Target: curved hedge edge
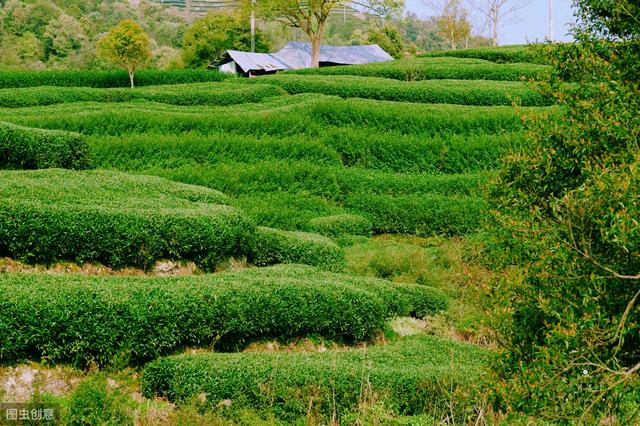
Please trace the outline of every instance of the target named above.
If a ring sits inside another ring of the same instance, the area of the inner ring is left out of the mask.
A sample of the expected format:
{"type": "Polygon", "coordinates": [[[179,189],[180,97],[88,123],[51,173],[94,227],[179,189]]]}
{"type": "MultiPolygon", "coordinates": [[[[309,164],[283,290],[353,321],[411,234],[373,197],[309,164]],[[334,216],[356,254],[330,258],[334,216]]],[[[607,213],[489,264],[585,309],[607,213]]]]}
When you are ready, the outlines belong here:
{"type": "Polygon", "coordinates": [[[26,127],[0,121],[0,168],[17,169],[36,169],[53,168],[76,169],[87,169],[91,167],[90,150],[85,138],[80,133],[26,127]]]}
{"type": "Polygon", "coordinates": [[[248,261],[258,266],[264,266],[282,263],[297,263],[315,266],[332,271],[341,271],[344,266],[344,252],[335,242],[328,238],[318,234],[295,231],[287,231],[264,227],[257,227],[255,233],[250,240],[247,256],[248,261]]]}

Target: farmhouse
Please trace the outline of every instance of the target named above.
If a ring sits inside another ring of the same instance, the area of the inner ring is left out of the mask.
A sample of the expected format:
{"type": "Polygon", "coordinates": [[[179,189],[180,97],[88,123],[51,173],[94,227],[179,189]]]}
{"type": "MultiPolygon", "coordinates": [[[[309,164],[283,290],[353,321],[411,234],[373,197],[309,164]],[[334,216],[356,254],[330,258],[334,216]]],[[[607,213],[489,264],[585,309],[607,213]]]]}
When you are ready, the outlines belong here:
{"type": "MultiPolygon", "coordinates": [[[[222,58],[218,63],[218,68],[221,72],[241,74],[247,76],[275,73],[282,70],[307,68],[311,67],[311,43],[290,42],[276,53],[255,53],[232,50],[227,50],[222,58]]],[[[394,60],[391,56],[376,44],[372,45],[344,46],[334,46],[322,45],[320,53],[320,66],[353,65],[394,60]]]]}

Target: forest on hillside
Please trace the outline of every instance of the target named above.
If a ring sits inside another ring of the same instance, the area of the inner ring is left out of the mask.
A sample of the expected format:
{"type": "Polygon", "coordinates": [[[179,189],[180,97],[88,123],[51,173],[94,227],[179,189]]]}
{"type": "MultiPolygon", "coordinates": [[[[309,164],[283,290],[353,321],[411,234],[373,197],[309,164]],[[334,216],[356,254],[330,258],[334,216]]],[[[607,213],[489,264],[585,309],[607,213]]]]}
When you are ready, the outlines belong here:
{"type": "MultiPolygon", "coordinates": [[[[203,18],[203,14],[188,14],[182,9],[147,0],[132,2],[125,0],[0,0],[0,69],[104,69],[110,66],[96,55],[96,42],[122,20],[132,19],[141,25],[150,38],[152,51],[151,68],[166,69],[184,68],[192,65],[183,61],[182,48],[185,34],[195,21],[203,18]]],[[[397,57],[407,56],[449,48],[450,44],[441,34],[436,17],[425,21],[410,13],[398,14],[384,19],[349,7],[338,7],[329,18],[323,41],[327,44],[343,45],[377,43],[397,57]]],[[[299,29],[282,26],[278,23],[258,20],[258,30],[262,43],[257,44],[258,50],[267,51],[280,48],[288,41],[307,41],[306,35],[299,29]]],[[[249,34],[249,19],[236,10],[213,9],[208,13],[217,17],[231,14],[237,22],[244,37],[249,34]]],[[[491,44],[490,39],[471,34],[470,28],[461,44],[466,47],[476,47],[491,44]]],[[[243,42],[236,42],[235,48],[244,48],[243,42]]]]}

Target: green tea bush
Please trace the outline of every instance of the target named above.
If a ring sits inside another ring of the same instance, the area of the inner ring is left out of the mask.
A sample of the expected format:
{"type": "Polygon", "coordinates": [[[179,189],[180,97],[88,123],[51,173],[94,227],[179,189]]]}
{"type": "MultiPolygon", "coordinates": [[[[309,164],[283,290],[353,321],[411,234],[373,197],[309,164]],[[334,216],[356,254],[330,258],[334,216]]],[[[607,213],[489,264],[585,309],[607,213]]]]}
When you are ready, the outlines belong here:
{"type": "Polygon", "coordinates": [[[61,131],[30,128],[15,125],[8,123],[0,122],[0,168],[15,169],[37,169],[50,168],[83,169],[89,168],[91,164],[89,148],[84,138],[80,134],[61,131]]]}
{"type": "Polygon", "coordinates": [[[537,53],[534,48],[524,45],[516,45],[512,46],[489,47],[455,50],[429,53],[423,56],[432,57],[450,57],[465,58],[480,59],[498,63],[539,63],[544,62],[544,58],[537,53]]]}
{"type": "MultiPolygon", "coordinates": [[[[429,137],[445,134],[471,134],[522,131],[522,120],[511,106],[475,106],[415,104],[358,99],[343,99],[327,96],[305,94],[282,98],[268,98],[261,103],[230,106],[190,107],[161,104],[121,103],[99,104],[67,104],[16,109],[0,109],[0,120],[33,127],[74,131],[89,135],[117,135],[149,132],[176,135],[186,132],[208,134],[224,132],[257,136],[268,135],[274,136],[323,135],[333,128],[344,127],[391,132],[429,137]]],[[[560,115],[560,109],[523,108],[522,113],[548,111],[554,115],[560,115]]]]}
{"type": "Polygon", "coordinates": [[[125,170],[142,170],[152,168],[166,169],[194,165],[228,163],[253,163],[265,160],[307,160],[316,164],[341,165],[341,157],[330,147],[324,146],[321,141],[308,139],[302,135],[287,137],[256,136],[231,134],[223,132],[206,135],[193,132],[189,132],[179,135],[166,135],[158,133],[133,134],[114,137],[96,135],[90,137],[87,141],[91,147],[93,160],[97,167],[125,170]]]}
{"type": "Polygon", "coordinates": [[[319,267],[325,269],[337,271],[342,269],[344,265],[344,253],[340,247],[330,239],[318,234],[303,232],[294,232],[262,227],[258,227],[251,239],[248,251],[248,260],[256,265],[261,266],[283,263],[302,263],[319,267]]]}
{"type": "Polygon", "coordinates": [[[285,95],[284,90],[274,85],[256,85],[252,87],[246,85],[206,83],[198,84],[152,86],[135,89],[126,89],[114,88],[108,89],[80,87],[53,87],[49,86],[13,89],[0,89],[0,107],[13,108],[76,102],[122,102],[142,99],[155,102],[179,105],[231,105],[250,102],[258,102],[267,97],[285,95]]]}
{"type": "Polygon", "coordinates": [[[551,104],[551,100],[545,98],[539,93],[528,88],[524,83],[507,81],[467,80],[429,80],[405,82],[382,78],[339,75],[335,76],[279,74],[267,76],[256,79],[249,79],[244,82],[278,85],[291,94],[304,93],[320,93],[328,95],[335,95],[345,98],[363,98],[392,101],[420,103],[437,103],[471,105],[510,105],[515,101],[524,106],[542,106],[551,104]]]}
{"type": "MultiPolygon", "coordinates": [[[[43,71],[6,71],[0,71],[0,88],[15,88],[43,86],[90,87],[102,88],[117,87],[129,88],[130,84],[129,77],[126,71],[74,71],[70,70],[60,71],[51,70],[43,71]]],[[[204,82],[216,82],[229,79],[230,75],[213,71],[197,70],[185,70],[170,71],[143,70],[136,73],[136,86],[142,86],[172,84],[182,84],[204,82]]]]}
{"type": "Polygon", "coordinates": [[[403,59],[396,61],[383,62],[360,65],[314,68],[288,71],[284,74],[329,75],[349,75],[386,78],[407,81],[413,81],[437,79],[516,81],[536,78],[549,72],[549,68],[541,65],[526,63],[498,64],[478,59],[431,57],[421,58],[403,59]]]}
{"type": "Polygon", "coordinates": [[[213,190],[175,183],[155,177],[127,175],[123,173],[101,171],[79,172],[52,169],[39,171],[0,172],[0,255],[10,256],[31,263],[48,263],[63,260],[80,262],[95,261],[116,267],[133,266],[147,268],[162,258],[192,260],[205,269],[213,269],[217,263],[240,253],[253,227],[243,214],[231,207],[220,204],[227,202],[225,195],[213,190]]]}
{"type": "Polygon", "coordinates": [[[342,128],[328,131],[322,139],[322,143],[336,151],[345,166],[352,167],[360,167],[389,172],[418,173],[467,173],[493,169],[499,165],[501,157],[507,153],[510,148],[515,148],[521,145],[523,138],[522,133],[510,132],[485,133],[475,134],[448,134],[425,137],[421,135],[406,135],[396,131],[372,131],[368,129],[342,128]]]}
{"type": "Polygon", "coordinates": [[[357,194],[347,197],[344,205],[347,209],[360,213],[370,218],[373,224],[374,233],[396,233],[429,236],[436,234],[453,235],[463,235],[477,230],[488,213],[486,202],[481,197],[468,197],[433,195],[411,195],[394,197],[386,195],[357,194]]]}
{"type": "Polygon", "coordinates": [[[459,343],[432,336],[412,336],[384,345],[336,352],[312,353],[250,353],[228,354],[214,353],[176,356],[159,359],[147,365],[143,372],[142,393],[148,397],[162,396],[180,404],[188,403],[199,394],[207,393],[206,405],[213,407],[225,398],[233,401],[233,407],[265,408],[285,421],[309,414],[339,419],[348,412],[357,409],[359,405],[375,401],[383,403],[385,407],[400,414],[416,414],[441,411],[451,415],[463,411],[462,404],[451,407],[448,393],[470,385],[479,379],[478,372],[487,362],[487,351],[469,344],[459,343]]]}
{"type": "Polygon", "coordinates": [[[105,277],[74,275],[28,274],[0,273],[0,326],[3,338],[0,342],[0,364],[45,359],[51,362],[67,362],[80,367],[95,363],[99,366],[139,365],[163,355],[190,347],[240,348],[257,338],[294,338],[298,336],[314,335],[349,342],[366,340],[383,331],[386,319],[397,315],[432,314],[447,306],[443,293],[430,287],[406,284],[394,284],[387,281],[319,272],[309,267],[289,266],[260,269],[255,268],[237,272],[169,278],[131,277],[105,277]]]}
{"type": "Polygon", "coordinates": [[[369,220],[361,216],[350,214],[342,214],[338,215],[325,216],[312,219],[309,223],[311,229],[315,232],[332,237],[338,237],[346,235],[358,235],[371,236],[372,232],[372,225],[369,220]]]}
{"type": "Polygon", "coordinates": [[[109,137],[94,135],[88,138],[94,164],[98,167],[125,170],[166,169],[224,163],[256,163],[265,160],[307,161],[317,166],[337,166],[358,167],[389,172],[418,173],[466,173],[494,169],[509,148],[520,146],[524,135],[515,132],[494,134],[462,135],[441,135],[429,138],[416,135],[405,135],[399,132],[385,132],[364,128],[343,127],[327,129],[326,133],[320,136],[302,135],[282,137],[240,135],[223,132],[204,135],[190,131],[181,135],[165,135],[153,132],[109,137]]]}
{"type": "Polygon", "coordinates": [[[191,184],[205,186],[233,195],[266,193],[284,191],[292,193],[301,192],[339,202],[343,201],[349,194],[360,193],[399,195],[416,194],[477,195],[491,175],[485,173],[438,175],[422,174],[390,173],[358,168],[347,168],[317,165],[304,161],[263,161],[252,163],[227,163],[207,165],[193,163],[174,168],[144,168],[140,171],[146,174],[156,175],[191,184]]]}

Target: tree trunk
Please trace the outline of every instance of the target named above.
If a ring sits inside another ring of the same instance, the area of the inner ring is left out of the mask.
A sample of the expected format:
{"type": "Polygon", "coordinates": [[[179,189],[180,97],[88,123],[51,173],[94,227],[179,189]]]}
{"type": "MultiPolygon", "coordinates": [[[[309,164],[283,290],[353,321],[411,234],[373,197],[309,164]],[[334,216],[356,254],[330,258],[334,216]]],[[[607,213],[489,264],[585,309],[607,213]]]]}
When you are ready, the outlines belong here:
{"type": "Polygon", "coordinates": [[[317,34],[311,39],[312,44],[311,63],[311,67],[314,68],[318,68],[319,66],[320,60],[320,56],[321,42],[322,36],[317,34]]]}
{"type": "Polygon", "coordinates": [[[134,71],[128,71],[130,82],[131,87],[133,90],[134,86],[134,71]]]}
{"type": "Polygon", "coordinates": [[[497,17],[493,17],[495,18],[492,21],[493,38],[492,36],[493,45],[494,47],[498,46],[498,21],[497,17]]]}

